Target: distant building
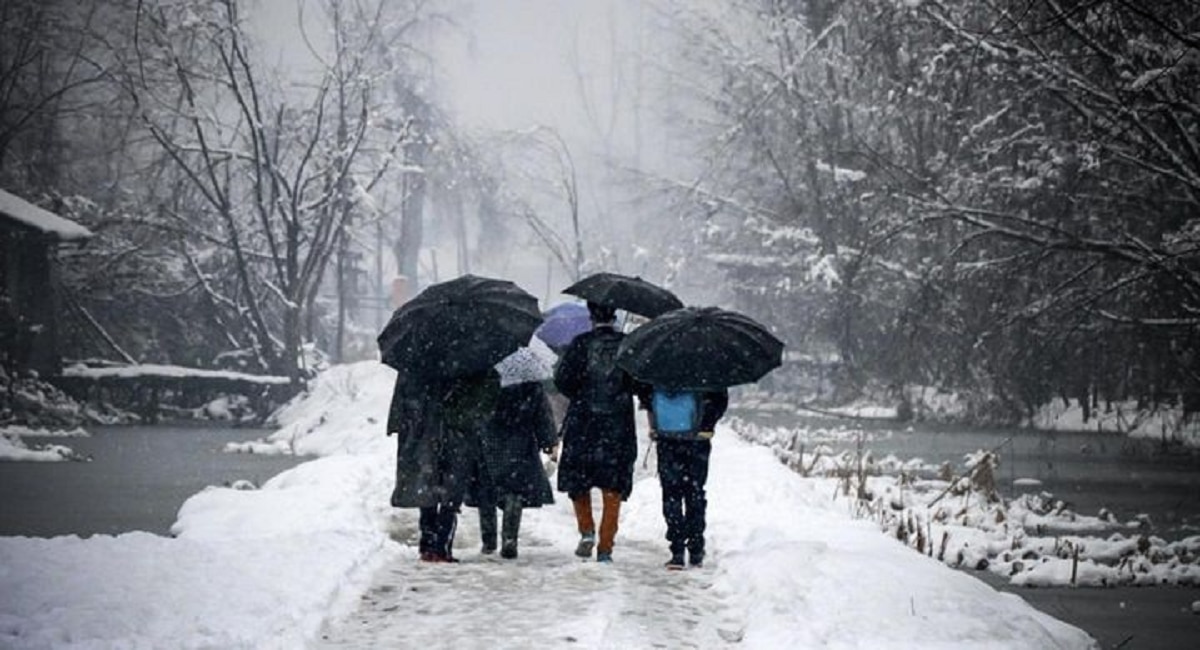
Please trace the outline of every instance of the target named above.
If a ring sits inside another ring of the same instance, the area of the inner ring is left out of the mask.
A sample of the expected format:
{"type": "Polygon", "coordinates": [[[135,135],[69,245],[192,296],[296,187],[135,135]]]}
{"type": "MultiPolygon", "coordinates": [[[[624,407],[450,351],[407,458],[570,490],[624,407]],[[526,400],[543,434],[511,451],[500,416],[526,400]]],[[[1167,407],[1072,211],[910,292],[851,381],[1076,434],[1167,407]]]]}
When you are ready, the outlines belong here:
{"type": "Polygon", "coordinates": [[[87,228],[36,206],[4,190],[0,190],[0,365],[21,370],[34,370],[47,375],[58,374],[61,369],[58,332],[59,310],[57,291],[57,248],[63,242],[82,242],[93,235],[87,228]]]}

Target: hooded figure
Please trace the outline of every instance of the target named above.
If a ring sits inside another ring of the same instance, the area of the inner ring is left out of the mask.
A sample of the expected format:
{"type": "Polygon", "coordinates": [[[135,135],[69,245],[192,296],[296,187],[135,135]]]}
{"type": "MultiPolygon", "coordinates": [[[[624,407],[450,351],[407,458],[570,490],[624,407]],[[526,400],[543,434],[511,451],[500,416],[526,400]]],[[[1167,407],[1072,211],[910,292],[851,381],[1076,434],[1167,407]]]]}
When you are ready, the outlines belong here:
{"type": "Polygon", "coordinates": [[[494,370],[485,373],[463,378],[424,381],[406,376],[403,372],[398,375],[389,412],[387,432],[398,436],[396,479],[390,505],[400,508],[420,508],[420,555],[424,562],[454,562],[452,551],[458,511],[475,470],[480,450],[480,437],[495,408],[500,389],[499,378],[494,370]]]}
{"type": "Polygon", "coordinates": [[[555,383],[560,392],[570,400],[562,427],[562,454],[558,470],[558,489],[567,493],[573,504],[581,537],[575,555],[589,557],[597,541],[591,503],[591,489],[600,488],[603,506],[596,561],[610,562],[621,502],[630,496],[637,453],[636,428],[634,418],[634,380],[615,364],[617,350],[624,336],[614,328],[615,309],[588,303],[594,329],[577,336],[565,351],[555,373],[555,383]]]}

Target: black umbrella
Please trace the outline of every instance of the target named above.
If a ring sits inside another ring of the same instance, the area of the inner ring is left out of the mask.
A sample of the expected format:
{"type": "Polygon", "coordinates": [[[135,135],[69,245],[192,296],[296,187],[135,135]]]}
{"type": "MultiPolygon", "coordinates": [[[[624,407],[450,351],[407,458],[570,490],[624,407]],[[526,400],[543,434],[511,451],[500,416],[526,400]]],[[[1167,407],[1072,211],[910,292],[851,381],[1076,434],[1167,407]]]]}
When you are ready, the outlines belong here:
{"type": "Polygon", "coordinates": [[[628,334],[621,343],[616,362],[636,379],[664,389],[683,390],[701,390],[722,388],[754,382],[781,364],[784,344],[753,319],[739,313],[712,307],[700,308],[688,307],[663,314],[628,334]]]}
{"type": "Polygon", "coordinates": [[[383,362],[396,369],[425,378],[446,378],[470,375],[488,369],[528,342],[542,320],[537,299],[512,282],[466,274],[456,279],[432,285],[395,311],[387,325],[377,338],[383,362]]]}
{"type": "Polygon", "coordinates": [[[601,272],[589,276],[564,289],[563,293],[577,296],[591,302],[617,309],[621,309],[651,318],[671,310],[683,307],[683,303],[670,291],[637,277],[605,272],[601,272]]]}

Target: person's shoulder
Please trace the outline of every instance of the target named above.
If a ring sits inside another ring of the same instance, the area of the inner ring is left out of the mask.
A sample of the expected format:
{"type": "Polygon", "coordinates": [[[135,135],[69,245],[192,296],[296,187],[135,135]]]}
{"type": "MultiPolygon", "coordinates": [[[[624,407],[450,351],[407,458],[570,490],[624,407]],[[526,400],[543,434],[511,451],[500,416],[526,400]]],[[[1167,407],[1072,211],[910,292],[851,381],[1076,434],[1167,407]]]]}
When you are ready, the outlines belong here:
{"type": "Polygon", "coordinates": [[[577,350],[581,348],[585,348],[590,342],[596,338],[597,334],[597,330],[588,330],[575,336],[564,352],[564,355],[573,350],[577,350]]]}
{"type": "Polygon", "coordinates": [[[613,328],[603,327],[605,328],[598,328],[589,332],[594,338],[609,341],[621,341],[625,336],[625,334],[613,328]]]}

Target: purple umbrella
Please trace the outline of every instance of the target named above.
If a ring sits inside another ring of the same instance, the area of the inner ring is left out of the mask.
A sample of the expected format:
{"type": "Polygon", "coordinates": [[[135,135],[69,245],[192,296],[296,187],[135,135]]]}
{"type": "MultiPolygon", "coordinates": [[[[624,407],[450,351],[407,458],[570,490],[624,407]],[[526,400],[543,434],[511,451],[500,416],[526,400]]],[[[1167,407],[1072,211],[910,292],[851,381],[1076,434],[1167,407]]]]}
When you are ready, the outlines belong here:
{"type": "Polygon", "coordinates": [[[552,348],[559,349],[565,348],[578,335],[591,329],[592,325],[587,307],[581,303],[572,302],[559,304],[546,312],[544,316],[544,321],[535,331],[535,335],[552,348]]]}

